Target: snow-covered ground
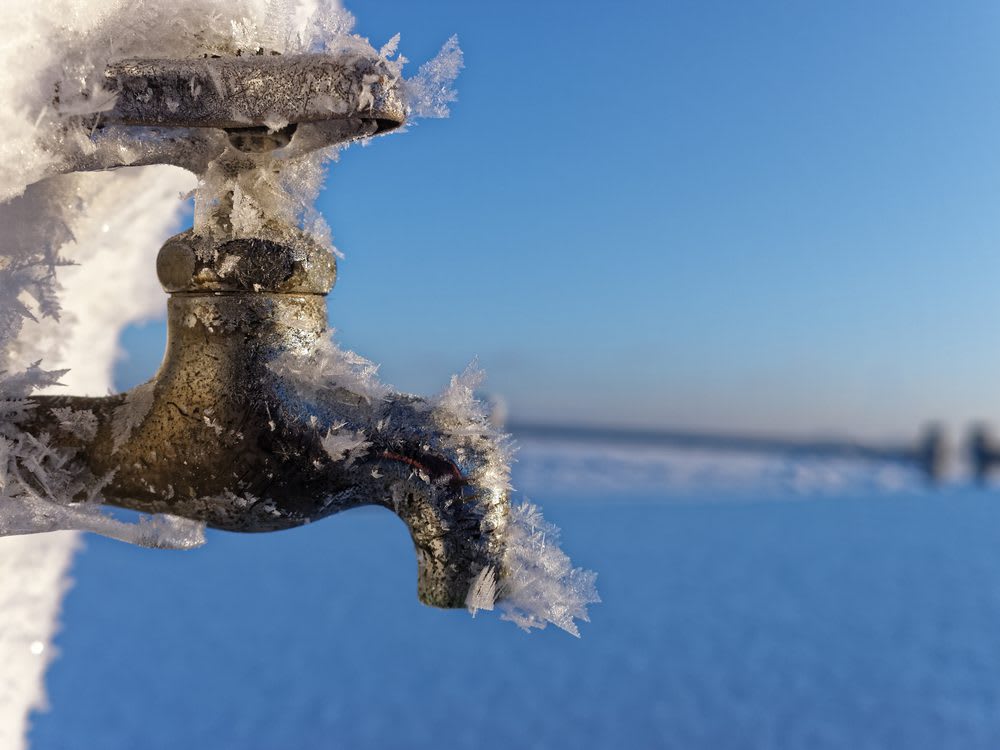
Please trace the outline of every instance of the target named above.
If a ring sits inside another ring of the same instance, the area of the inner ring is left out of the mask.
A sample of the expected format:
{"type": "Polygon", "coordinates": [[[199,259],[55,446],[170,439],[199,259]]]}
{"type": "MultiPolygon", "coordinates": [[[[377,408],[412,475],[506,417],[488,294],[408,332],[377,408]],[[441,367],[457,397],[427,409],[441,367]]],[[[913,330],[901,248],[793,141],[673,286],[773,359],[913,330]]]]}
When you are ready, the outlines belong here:
{"type": "Polygon", "coordinates": [[[61,653],[49,672],[51,712],[35,717],[32,748],[319,747],[384,748],[563,748],[664,747],[688,750],[727,748],[995,748],[1000,741],[1000,644],[994,635],[1000,618],[1000,505],[988,490],[924,489],[919,481],[887,493],[867,481],[841,483],[836,491],[790,493],[766,482],[716,491],[707,486],[657,485],[648,478],[679,457],[663,457],[618,474],[611,463],[602,465],[606,485],[581,494],[578,468],[602,451],[525,445],[513,478],[544,505],[580,564],[599,571],[602,597],[579,641],[553,629],[527,635],[490,615],[426,609],[415,601],[415,560],[405,529],[392,515],[376,510],[354,511],[299,530],[253,537],[210,532],[208,545],[192,552],[145,551],[90,536],[74,571],[77,583],[65,602],[66,629],[56,640],[61,653]]]}
{"type": "Polygon", "coordinates": [[[529,495],[557,492],[582,497],[610,498],[643,495],[678,499],[693,496],[705,501],[746,498],[750,489],[753,496],[811,497],[863,490],[893,492],[925,486],[925,479],[913,465],[877,460],[798,456],[776,453],[746,452],[664,447],[653,443],[610,441],[604,444],[566,439],[556,440],[529,438],[520,441],[521,450],[518,454],[518,488],[529,495]]]}

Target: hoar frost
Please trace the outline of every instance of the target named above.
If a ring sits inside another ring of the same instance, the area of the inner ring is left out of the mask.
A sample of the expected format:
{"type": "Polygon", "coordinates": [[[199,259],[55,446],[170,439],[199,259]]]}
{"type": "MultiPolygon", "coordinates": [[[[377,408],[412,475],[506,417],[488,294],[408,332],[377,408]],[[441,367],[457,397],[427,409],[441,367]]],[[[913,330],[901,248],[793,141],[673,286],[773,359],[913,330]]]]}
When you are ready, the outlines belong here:
{"type": "MultiPolygon", "coordinates": [[[[512,492],[509,473],[514,450],[510,438],[494,425],[486,405],[474,395],[484,380],[484,373],[474,364],[455,377],[439,395],[427,400],[396,393],[377,379],[377,366],[356,354],[339,348],[331,338],[324,338],[308,351],[287,354],[272,364],[272,370],[306,402],[321,402],[340,391],[364,397],[372,405],[395,398],[409,399],[431,414],[437,430],[425,436],[427,450],[455,457],[469,483],[476,488],[483,504],[483,532],[499,534],[505,542],[501,570],[486,565],[475,577],[464,600],[471,613],[498,608],[504,617],[525,629],[542,628],[551,623],[578,637],[575,619],[588,620],[587,605],[598,601],[594,574],[574,567],[559,547],[559,530],[543,518],[539,509],[530,503],[513,504],[508,517],[494,521],[488,505],[512,492]]],[[[405,443],[409,425],[394,423],[374,409],[371,417],[375,424],[359,425],[336,424],[319,438],[331,460],[352,462],[367,449],[365,434],[378,434],[389,442],[405,443]]],[[[394,505],[398,508],[404,498],[393,496],[394,505]]],[[[429,483],[431,479],[415,469],[417,476],[429,483]]]]}
{"type": "MultiPolygon", "coordinates": [[[[109,519],[97,523],[101,482],[83,489],[75,477],[59,475],[70,462],[38,438],[17,434],[16,417],[31,392],[51,392],[65,372],[47,371],[29,358],[66,359],[78,370],[77,340],[105,351],[103,370],[86,382],[66,377],[76,393],[110,374],[116,332],[126,321],[161,311],[148,309],[149,300],[162,307],[159,295],[131,289],[140,273],[147,279],[152,256],[181,213],[179,194],[190,191],[190,176],[172,167],[139,167],[130,174],[61,174],[92,149],[89,127],[66,119],[66,115],[99,113],[115,106],[101,84],[108,63],[130,57],[183,58],[248,54],[324,52],[340,55],[381,55],[388,70],[401,79],[405,58],[397,54],[398,35],[377,53],[366,40],[352,33],[354,18],[337,3],[240,0],[223,4],[194,0],[169,3],[65,0],[7,16],[9,41],[0,52],[0,61],[10,73],[0,83],[4,107],[0,112],[5,139],[0,148],[0,217],[5,233],[0,259],[0,389],[19,395],[7,400],[4,454],[10,463],[0,516],[0,531],[26,533],[36,517],[37,529],[83,528],[149,544],[148,525],[142,534],[129,535],[109,519]],[[119,283],[102,289],[100,278],[87,277],[68,314],[60,308],[56,270],[77,254],[89,268],[119,283]],[[32,469],[42,493],[26,490],[21,462],[32,469]],[[111,245],[114,257],[89,258],[87,248],[103,244],[111,245]],[[18,335],[26,319],[42,330],[18,335]],[[84,509],[71,499],[82,495],[93,499],[84,509]],[[121,257],[130,276],[120,277],[112,270],[121,267],[121,257]]],[[[208,169],[193,193],[201,196],[193,224],[211,233],[214,195],[233,194],[228,216],[232,230],[249,236],[265,223],[276,221],[301,226],[322,241],[330,232],[312,205],[325,176],[325,163],[337,156],[337,145],[282,163],[280,170],[262,167],[231,176],[208,169]]],[[[452,38],[437,59],[423,67],[407,90],[411,116],[444,116],[455,97],[451,85],[461,65],[461,50],[452,38]]],[[[149,409],[152,387],[136,389],[114,415],[114,448],[121,446],[149,409]]],[[[324,445],[348,461],[360,445],[352,436],[330,432],[324,445]]],[[[94,427],[85,414],[58,415],[66,432],[85,440],[94,427]]],[[[127,139],[116,146],[122,154],[143,155],[127,139]]],[[[287,123],[274,119],[275,130],[287,123]]]]}
{"type": "MultiPolygon", "coordinates": [[[[511,505],[510,516],[507,520],[503,572],[484,567],[470,589],[465,603],[471,613],[496,607],[503,612],[502,618],[512,621],[524,629],[544,628],[549,622],[574,635],[580,636],[574,620],[589,621],[587,604],[600,602],[595,586],[596,574],[573,566],[559,546],[559,529],[545,520],[537,506],[527,502],[511,505]]],[[[461,451],[463,441],[486,438],[500,447],[499,460],[479,466],[471,477],[477,484],[498,493],[513,491],[509,479],[513,448],[509,437],[494,427],[485,404],[474,395],[486,374],[473,363],[460,375],[453,376],[449,385],[433,402],[435,409],[448,415],[449,439],[455,449],[461,451]]]]}
{"type": "MultiPolygon", "coordinates": [[[[211,230],[212,196],[231,191],[234,201],[228,216],[237,230],[249,233],[269,220],[293,222],[329,244],[329,231],[312,204],[338,147],[322,149],[275,170],[259,169],[235,177],[208,170],[198,185],[186,171],[164,166],[133,167],[117,174],[67,174],[96,148],[87,127],[63,119],[67,115],[88,115],[111,109],[115,103],[100,84],[107,63],[130,57],[177,58],[243,54],[315,52],[372,54],[368,41],[351,33],[354,18],[335,3],[279,0],[177,0],[167,3],[120,0],[57,0],[5,12],[5,41],[0,56],[5,75],[0,78],[0,128],[0,225],[4,229],[0,252],[0,536],[63,529],[88,530],[139,545],[186,549],[204,542],[203,525],[166,515],[127,522],[101,512],[101,491],[108,477],[84,480],[71,471],[69,451],[53,448],[48,435],[27,435],[16,426],[31,410],[33,392],[106,393],[120,329],[130,322],[163,313],[152,273],[154,254],[185,212],[181,196],[202,196],[194,224],[211,230]]],[[[496,598],[518,624],[537,627],[549,621],[573,631],[572,617],[585,617],[584,604],[597,598],[579,585],[579,575],[555,561],[551,547],[541,548],[521,520],[526,511],[515,509],[508,524],[516,543],[505,562],[508,572],[484,571],[470,595],[470,608],[489,608],[496,598]],[[533,565],[531,550],[544,552],[533,565]]],[[[75,538],[73,534],[0,539],[0,600],[6,618],[22,612],[27,633],[44,648],[51,637],[75,538]],[[54,577],[37,596],[18,597],[19,571],[50,569],[54,577]]],[[[19,747],[27,711],[44,703],[40,680],[45,660],[21,661],[21,640],[0,641],[6,675],[0,682],[0,745],[19,747]]],[[[452,82],[462,66],[462,53],[454,37],[404,85],[410,117],[444,117],[455,98],[452,82]]],[[[385,393],[370,362],[332,347],[302,375],[301,382],[339,381],[369,399],[380,399],[385,393]]],[[[114,419],[114,442],[119,445],[143,419],[151,393],[138,390],[114,419]]],[[[95,418],[89,411],[66,408],[56,413],[59,429],[85,443],[95,438],[95,418]]],[[[357,433],[345,428],[328,431],[323,444],[331,458],[349,462],[365,446],[357,433]]],[[[444,416],[475,408],[461,381],[433,406],[444,416]]],[[[499,462],[476,480],[508,492],[509,463],[499,462]]],[[[123,140],[100,145],[118,151],[125,163],[141,163],[144,145],[123,140]]],[[[400,78],[404,62],[395,36],[377,52],[400,78]]],[[[286,124],[277,116],[269,124],[276,130],[286,124]]]]}

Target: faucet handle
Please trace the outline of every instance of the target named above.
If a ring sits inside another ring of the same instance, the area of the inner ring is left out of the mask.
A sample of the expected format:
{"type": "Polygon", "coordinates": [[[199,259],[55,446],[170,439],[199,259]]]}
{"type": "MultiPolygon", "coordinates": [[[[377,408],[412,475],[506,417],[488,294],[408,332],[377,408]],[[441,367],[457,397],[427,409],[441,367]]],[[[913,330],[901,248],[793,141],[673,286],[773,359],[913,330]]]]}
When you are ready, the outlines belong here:
{"type": "Polygon", "coordinates": [[[405,109],[398,76],[390,72],[381,58],[359,55],[338,56],[317,53],[296,55],[261,55],[191,59],[126,59],[110,65],[105,72],[105,89],[118,96],[114,108],[100,116],[102,121],[113,125],[237,129],[264,127],[272,131],[295,124],[352,119],[375,121],[381,131],[395,128],[405,121],[405,109]]]}
{"type": "Polygon", "coordinates": [[[260,55],[182,59],[125,59],[109,65],[104,74],[104,89],[115,98],[112,108],[88,114],[66,113],[66,121],[86,123],[89,136],[83,145],[75,138],[62,139],[63,172],[91,171],[152,164],[174,164],[201,175],[212,161],[223,157],[233,171],[254,167],[259,158],[293,159],[324,147],[391,131],[406,122],[406,107],[401,78],[381,57],[350,52],[338,54],[260,55]]]}

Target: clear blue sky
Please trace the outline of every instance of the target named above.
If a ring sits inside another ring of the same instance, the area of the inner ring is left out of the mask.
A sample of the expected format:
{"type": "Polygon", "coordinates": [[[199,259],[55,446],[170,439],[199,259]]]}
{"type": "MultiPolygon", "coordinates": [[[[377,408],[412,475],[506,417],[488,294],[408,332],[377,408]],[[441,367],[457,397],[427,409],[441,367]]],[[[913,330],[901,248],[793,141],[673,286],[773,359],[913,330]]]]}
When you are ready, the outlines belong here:
{"type": "MultiPolygon", "coordinates": [[[[407,132],[346,152],[330,174],[320,205],[345,256],[329,306],[341,343],[383,364],[383,378],[406,391],[433,392],[475,355],[490,374],[489,390],[504,395],[515,418],[607,424],[908,435],[928,419],[1000,418],[1000,5],[995,2],[613,2],[423,2],[382,0],[348,5],[376,47],[400,31],[411,74],[455,32],[467,58],[451,119],[421,122],[407,132]]],[[[147,349],[161,346],[153,325],[124,338],[134,353],[119,379],[154,370],[147,349]]]]}

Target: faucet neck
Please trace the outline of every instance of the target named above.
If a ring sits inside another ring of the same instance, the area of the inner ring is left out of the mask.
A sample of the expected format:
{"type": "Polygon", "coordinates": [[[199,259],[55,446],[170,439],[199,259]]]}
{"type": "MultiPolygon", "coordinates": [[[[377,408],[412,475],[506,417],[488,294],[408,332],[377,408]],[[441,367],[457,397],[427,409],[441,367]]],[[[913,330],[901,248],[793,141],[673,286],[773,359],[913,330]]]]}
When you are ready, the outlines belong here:
{"type": "Polygon", "coordinates": [[[169,293],[167,351],[158,379],[163,386],[187,390],[185,399],[244,399],[246,385],[269,377],[267,364],[286,352],[310,352],[327,329],[326,295],[333,286],[337,265],[329,251],[298,230],[287,228],[263,238],[217,238],[200,236],[192,230],[174,236],[164,244],[157,259],[157,272],[163,288],[169,293]]]}
{"type": "Polygon", "coordinates": [[[252,384],[271,377],[267,365],[287,353],[302,353],[314,350],[316,343],[327,332],[327,306],[323,295],[214,293],[210,294],[173,294],[168,301],[168,337],[165,357],[157,378],[161,384],[177,385],[191,392],[187,398],[238,399],[247,396],[243,391],[252,384]],[[240,388],[229,388],[230,384],[240,384],[240,388]]]}

